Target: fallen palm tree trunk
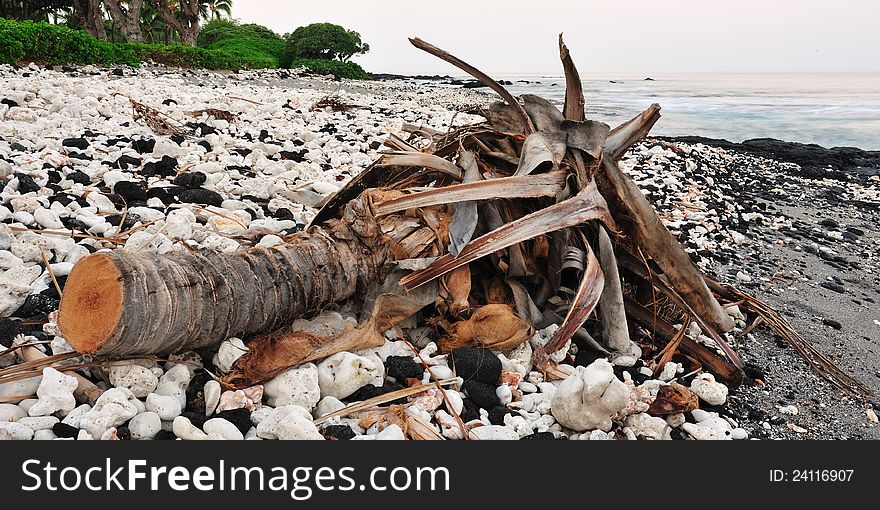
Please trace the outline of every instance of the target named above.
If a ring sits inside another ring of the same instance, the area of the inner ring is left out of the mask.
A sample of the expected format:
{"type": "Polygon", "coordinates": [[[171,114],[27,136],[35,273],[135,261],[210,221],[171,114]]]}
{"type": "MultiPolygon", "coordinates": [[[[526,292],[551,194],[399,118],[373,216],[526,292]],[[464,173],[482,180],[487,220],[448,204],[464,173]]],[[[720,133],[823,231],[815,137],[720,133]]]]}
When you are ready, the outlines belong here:
{"type": "MultiPolygon", "coordinates": [[[[385,142],[391,149],[328,200],[308,228],[270,249],[252,248],[233,254],[204,253],[138,256],[124,251],[86,256],[71,270],[60,306],[59,327],[75,350],[107,358],[177,352],[211,346],[235,335],[250,340],[250,350],[236,362],[224,383],[235,388],[266,381],[288,368],[342,351],[382,345],[384,332],[414,314],[418,325],[440,326],[448,336],[435,338],[441,347],[454,348],[470,344],[505,350],[527,340],[539,323],[560,323],[551,338],[534,349],[533,363],[550,377],[566,377],[571,367],[560,365],[572,340],[621,364],[631,365],[640,357],[656,372],[677,353],[735,387],[743,378],[743,362],[725,339],[735,324],[718,299],[745,299],[734,291],[710,285],[631,179],[617,166],[617,160],[648,133],[660,116],[657,104],[617,128],[585,119],[583,87],[571,57],[560,36],[560,55],[567,82],[564,110],[537,96],[515,97],[480,70],[417,38],[412,44],[458,67],[494,89],[504,100],[479,112],[487,121],[442,133],[413,127],[407,140],[391,134],[385,142]],[[345,301],[360,310],[360,326],[325,336],[298,330],[287,324],[345,301]],[[673,325],[694,323],[719,347],[720,353],[678,333],[673,325]],[[663,299],[632,299],[632,292],[662,295],[663,299]]],[[[772,325],[778,322],[764,304],[746,300],[746,308],[772,325]]],[[[856,388],[839,369],[825,372],[842,387],[856,388]]]]}

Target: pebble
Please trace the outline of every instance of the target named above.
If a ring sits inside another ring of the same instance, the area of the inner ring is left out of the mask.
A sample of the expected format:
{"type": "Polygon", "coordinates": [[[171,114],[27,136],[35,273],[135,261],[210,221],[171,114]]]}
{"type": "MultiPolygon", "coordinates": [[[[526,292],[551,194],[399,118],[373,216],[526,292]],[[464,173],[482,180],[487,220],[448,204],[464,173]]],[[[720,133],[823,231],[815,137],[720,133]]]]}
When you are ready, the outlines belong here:
{"type": "Polygon", "coordinates": [[[28,409],[28,415],[33,416],[46,416],[58,412],[68,413],[76,407],[76,401],[73,393],[79,384],[76,378],[65,374],[51,367],[45,367],[42,372],[42,379],[37,390],[38,401],[28,409]]]}
{"type": "Polygon", "coordinates": [[[222,418],[212,418],[205,422],[202,428],[209,435],[213,433],[218,435],[227,440],[243,440],[245,435],[232,423],[222,418]]]}
{"type": "Polygon", "coordinates": [[[137,415],[130,420],[128,425],[132,439],[139,440],[153,439],[162,428],[161,417],[157,413],[150,411],[146,411],[137,415]]]}
{"type": "Polygon", "coordinates": [[[346,398],[362,387],[374,381],[380,374],[380,368],[381,364],[371,359],[348,352],[340,352],[325,359],[317,365],[318,379],[320,390],[320,395],[331,396],[341,399],[346,398]]]}
{"type": "Polygon", "coordinates": [[[471,380],[494,386],[498,384],[502,369],[500,360],[492,351],[482,348],[461,348],[452,350],[450,357],[450,364],[457,376],[462,378],[466,381],[471,380]]]}
{"type": "Polygon", "coordinates": [[[551,412],[558,422],[564,426],[580,432],[596,429],[607,431],[611,429],[613,415],[626,407],[630,398],[630,389],[614,375],[613,366],[606,360],[600,357],[587,367],[578,366],[575,373],[564,380],[558,387],[551,400],[551,412]]]}
{"type": "Polygon", "coordinates": [[[712,374],[706,373],[702,373],[695,377],[691,383],[690,388],[701,400],[711,405],[718,406],[722,405],[726,402],[728,394],[728,389],[724,384],[717,382],[712,374]]]}
{"type": "Polygon", "coordinates": [[[155,413],[164,421],[171,421],[181,414],[182,408],[180,401],[175,395],[161,395],[154,393],[149,393],[146,398],[146,410],[155,413]]]}
{"type": "Polygon", "coordinates": [[[406,438],[404,434],[402,429],[396,424],[392,424],[387,426],[380,432],[376,435],[375,440],[405,440],[406,438]]]}
{"type": "Polygon", "coordinates": [[[468,438],[472,440],[519,440],[520,436],[516,431],[505,426],[495,425],[486,425],[473,428],[468,432],[468,438]]]}
{"type": "Polygon", "coordinates": [[[257,424],[257,436],[264,439],[295,440],[320,440],[324,439],[312,421],[312,417],[305,408],[295,405],[287,405],[272,409],[270,413],[257,424]]]}
{"type": "Polygon", "coordinates": [[[319,371],[317,366],[311,362],[298,367],[292,368],[280,374],[264,385],[264,389],[268,405],[276,407],[294,404],[301,406],[311,411],[321,398],[321,389],[319,385],[319,371]]]}
{"type": "Polygon", "coordinates": [[[159,379],[149,368],[134,364],[128,365],[117,365],[111,366],[108,370],[108,374],[110,382],[114,387],[129,389],[137,398],[143,398],[156,390],[159,383],[159,379]]]}

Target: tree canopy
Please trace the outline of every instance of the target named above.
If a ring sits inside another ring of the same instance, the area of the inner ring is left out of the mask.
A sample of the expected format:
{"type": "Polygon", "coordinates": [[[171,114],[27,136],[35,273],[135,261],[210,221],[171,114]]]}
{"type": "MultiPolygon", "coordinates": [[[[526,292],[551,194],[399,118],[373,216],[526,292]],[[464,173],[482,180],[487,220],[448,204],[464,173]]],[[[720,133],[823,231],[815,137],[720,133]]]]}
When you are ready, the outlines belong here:
{"type": "Polygon", "coordinates": [[[287,40],[282,65],[289,65],[293,60],[301,59],[339,60],[346,63],[352,56],[369,52],[369,45],[363,42],[359,33],[331,23],[316,23],[297,28],[293,33],[284,36],[287,40]]]}

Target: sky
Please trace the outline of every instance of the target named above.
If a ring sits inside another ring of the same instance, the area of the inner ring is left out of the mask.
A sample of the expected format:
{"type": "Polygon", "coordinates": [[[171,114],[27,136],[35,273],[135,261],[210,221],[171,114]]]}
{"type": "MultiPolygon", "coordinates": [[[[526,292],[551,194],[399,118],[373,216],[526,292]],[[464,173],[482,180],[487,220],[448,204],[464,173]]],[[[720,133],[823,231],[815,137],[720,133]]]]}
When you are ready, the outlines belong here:
{"type": "Polygon", "coordinates": [[[233,0],[233,17],[247,23],[258,23],[283,34],[308,23],[331,22],[359,32],[372,51],[354,59],[371,72],[411,74],[462,74],[449,65],[412,47],[406,39],[415,35],[460,57],[484,71],[499,75],[560,74],[557,35],[562,32],[581,73],[780,72],[880,72],[880,0],[639,0],[281,0],[233,0]]]}

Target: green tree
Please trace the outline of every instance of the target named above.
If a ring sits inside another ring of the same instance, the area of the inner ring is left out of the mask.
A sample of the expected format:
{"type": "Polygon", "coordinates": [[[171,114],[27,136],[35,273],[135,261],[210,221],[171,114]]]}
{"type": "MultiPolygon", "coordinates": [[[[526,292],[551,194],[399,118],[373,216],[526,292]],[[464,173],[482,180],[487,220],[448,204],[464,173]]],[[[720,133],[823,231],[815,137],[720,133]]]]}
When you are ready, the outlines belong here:
{"type": "Polygon", "coordinates": [[[221,14],[225,14],[227,18],[231,18],[232,0],[201,0],[199,7],[200,14],[204,20],[218,20],[222,18],[221,14]]]}
{"type": "Polygon", "coordinates": [[[287,68],[294,60],[303,59],[336,60],[347,62],[352,56],[369,52],[369,45],[363,42],[360,35],[356,32],[331,23],[316,23],[297,28],[293,33],[286,36],[287,41],[284,55],[282,59],[282,65],[287,68]]]}

